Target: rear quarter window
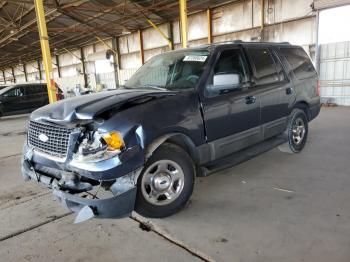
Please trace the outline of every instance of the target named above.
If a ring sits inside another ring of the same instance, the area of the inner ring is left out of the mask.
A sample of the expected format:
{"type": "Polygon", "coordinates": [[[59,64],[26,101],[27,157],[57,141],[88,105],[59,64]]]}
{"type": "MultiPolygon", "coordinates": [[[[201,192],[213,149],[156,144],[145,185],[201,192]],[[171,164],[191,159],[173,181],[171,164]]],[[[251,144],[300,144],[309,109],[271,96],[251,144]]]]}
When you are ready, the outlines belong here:
{"type": "Polygon", "coordinates": [[[29,85],[31,86],[27,86],[25,87],[26,95],[34,95],[39,94],[43,92],[42,87],[39,85],[29,85]]]}
{"type": "Polygon", "coordinates": [[[316,71],[309,57],[306,53],[302,48],[281,48],[280,50],[281,54],[285,57],[290,68],[293,72],[297,79],[301,80],[304,79],[316,76],[316,71]]]}

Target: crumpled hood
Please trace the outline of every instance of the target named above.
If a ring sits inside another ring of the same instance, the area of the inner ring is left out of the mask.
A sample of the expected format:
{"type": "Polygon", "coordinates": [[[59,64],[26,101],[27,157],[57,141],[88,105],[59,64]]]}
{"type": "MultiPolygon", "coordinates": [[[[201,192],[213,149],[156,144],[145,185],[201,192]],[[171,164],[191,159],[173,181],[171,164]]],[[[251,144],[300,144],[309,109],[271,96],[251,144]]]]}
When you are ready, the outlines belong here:
{"type": "Polygon", "coordinates": [[[57,123],[71,123],[78,120],[92,120],[95,116],[113,108],[119,108],[126,103],[139,100],[142,102],[142,98],[156,98],[175,94],[174,92],[153,90],[135,89],[119,89],[121,90],[110,91],[106,91],[94,94],[80,96],[63,100],[40,108],[32,113],[31,120],[44,120],[57,123]]]}

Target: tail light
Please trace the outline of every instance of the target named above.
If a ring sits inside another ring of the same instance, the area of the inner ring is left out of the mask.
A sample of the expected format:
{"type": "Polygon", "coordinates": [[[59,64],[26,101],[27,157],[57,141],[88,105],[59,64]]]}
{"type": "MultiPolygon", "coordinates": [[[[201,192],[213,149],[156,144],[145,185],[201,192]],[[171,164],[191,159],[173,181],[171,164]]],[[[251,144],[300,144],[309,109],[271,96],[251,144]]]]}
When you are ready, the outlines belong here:
{"type": "Polygon", "coordinates": [[[320,82],[321,81],[317,80],[316,89],[316,95],[319,96],[320,96],[320,82]]]}

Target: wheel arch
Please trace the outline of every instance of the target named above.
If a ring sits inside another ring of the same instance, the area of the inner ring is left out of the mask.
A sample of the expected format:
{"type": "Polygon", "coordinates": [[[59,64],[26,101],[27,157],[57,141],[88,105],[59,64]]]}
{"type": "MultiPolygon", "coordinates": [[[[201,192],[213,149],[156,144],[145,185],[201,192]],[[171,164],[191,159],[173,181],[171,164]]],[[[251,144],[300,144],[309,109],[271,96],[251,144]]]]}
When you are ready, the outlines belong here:
{"type": "Polygon", "coordinates": [[[311,113],[309,104],[305,101],[298,101],[294,106],[293,108],[297,108],[303,110],[305,113],[307,117],[307,120],[310,121],[311,117],[311,113]]]}
{"type": "Polygon", "coordinates": [[[155,139],[155,140],[150,143],[146,148],[146,160],[150,158],[154,151],[160,146],[165,143],[169,143],[174,144],[180,147],[185,151],[188,153],[188,154],[196,164],[199,163],[200,157],[199,158],[199,153],[196,147],[191,138],[186,135],[182,133],[170,133],[172,134],[167,134],[155,139]]]}

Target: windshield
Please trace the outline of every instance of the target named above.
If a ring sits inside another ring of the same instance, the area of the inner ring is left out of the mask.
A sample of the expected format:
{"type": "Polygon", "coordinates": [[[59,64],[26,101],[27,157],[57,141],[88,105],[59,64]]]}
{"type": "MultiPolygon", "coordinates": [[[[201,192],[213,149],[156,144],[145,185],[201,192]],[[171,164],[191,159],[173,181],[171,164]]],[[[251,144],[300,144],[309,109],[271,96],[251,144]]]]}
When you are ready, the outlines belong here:
{"type": "Polygon", "coordinates": [[[201,51],[186,50],[180,51],[162,54],[151,59],[138,70],[126,83],[125,88],[149,88],[173,90],[194,88],[194,87],[199,80],[204,70],[206,64],[208,60],[209,52],[205,50],[201,51]]]}

